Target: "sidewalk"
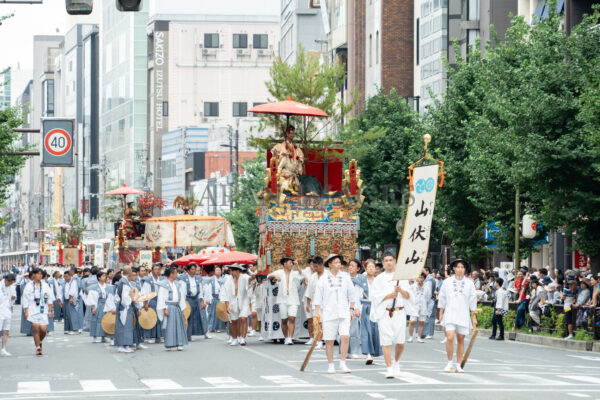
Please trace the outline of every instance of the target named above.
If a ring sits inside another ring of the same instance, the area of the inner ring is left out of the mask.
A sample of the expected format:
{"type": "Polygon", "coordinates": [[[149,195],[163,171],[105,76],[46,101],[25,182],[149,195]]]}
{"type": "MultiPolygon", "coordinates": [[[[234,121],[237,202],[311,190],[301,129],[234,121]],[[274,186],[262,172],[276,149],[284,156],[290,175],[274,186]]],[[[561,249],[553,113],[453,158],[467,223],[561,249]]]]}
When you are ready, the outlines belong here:
{"type": "MultiPolygon", "coordinates": [[[[505,331],[505,337],[507,341],[513,341],[538,345],[546,346],[568,350],[575,351],[583,351],[596,352],[600,353],[600,342],[596,341],[583,341],[571,339],[567,340],[560,338],[516,332],[505,331]]],[[[486,329],[480,328],[478,333],[479,338],[488,338],[491,334],[491,329],[486,329]]],[[[435,331],[443,331],[442,325],[435,325],[435,331]]]]}

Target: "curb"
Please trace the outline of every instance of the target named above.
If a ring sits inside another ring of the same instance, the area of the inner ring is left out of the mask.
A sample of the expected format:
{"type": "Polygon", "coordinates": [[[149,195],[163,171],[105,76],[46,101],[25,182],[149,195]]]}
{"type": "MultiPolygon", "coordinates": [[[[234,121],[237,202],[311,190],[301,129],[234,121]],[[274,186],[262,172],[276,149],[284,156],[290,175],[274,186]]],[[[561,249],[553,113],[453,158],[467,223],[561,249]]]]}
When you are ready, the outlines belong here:
{"type": "MultiPolygon", "coordinates": [[[[537,335],[527,334],[519,332],[514,332],[506,331],[506,341],[512,341],[551,347],[574,351],[589,352],[600,352],[600,342],[591,341],[569,340],[553,337],[537,335]]],[[[491,335],[491,329],[487,329],[479,328],[480,335],[488,336],[491,335]]],[[[440,325],[435,325],[435,331],[443,331],[443,327],[440,325]]]]}

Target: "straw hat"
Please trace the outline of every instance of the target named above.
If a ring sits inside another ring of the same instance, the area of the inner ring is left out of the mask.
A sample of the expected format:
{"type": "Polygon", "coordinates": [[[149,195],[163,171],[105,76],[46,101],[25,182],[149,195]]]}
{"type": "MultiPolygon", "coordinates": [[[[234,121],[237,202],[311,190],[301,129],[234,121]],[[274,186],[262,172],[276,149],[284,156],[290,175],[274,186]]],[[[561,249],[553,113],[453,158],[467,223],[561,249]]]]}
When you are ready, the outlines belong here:
{"type": "Polygon", "coordinates": [[[116,315],[109,312],[108,311],[103,317],[101,321],[101,326],[105,333],[109,335],[114,335],[115,333],[116,315]]]}
{"type": "Polygon", "coordinates": [[[224,302],[218,302],[216,306],[216,314],[219,319],[223,322],[228,322],[229,318],[229,316],[227,312],[226,306],[224,302]]]}
{"type": "Polygon", "coordinates": [[[146,311],[143,307],[139,312],[139,324],[143,329],[148,330],[152,329],[156,326],[157,320],[157,315],[155,310],[149,307],[146,311]]]}
{"type": "Polygon", "coordinates": [[[191,306],[189,302],[187,300],[186,303],[186,307],[183,311],[182,313],[184,317],[186,320],[190,317],[191,313],[191,306]]]}

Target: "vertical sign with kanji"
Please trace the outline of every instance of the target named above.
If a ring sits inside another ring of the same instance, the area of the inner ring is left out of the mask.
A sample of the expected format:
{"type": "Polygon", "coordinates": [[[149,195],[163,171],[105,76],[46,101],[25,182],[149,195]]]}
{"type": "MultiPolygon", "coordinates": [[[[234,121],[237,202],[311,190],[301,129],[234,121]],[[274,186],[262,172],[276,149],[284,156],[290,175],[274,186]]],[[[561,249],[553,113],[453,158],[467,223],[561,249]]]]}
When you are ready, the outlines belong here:
{"type": "Polygon", "coordinates": [[[411,199],[408,207],[401,241],[401,245],[393,280],[400,280],[417,279],[425,264],[428,253],[431,229],[438,183],[438,164],[414,167],[413,180],[414,184],[411,193],[411,199]]]}

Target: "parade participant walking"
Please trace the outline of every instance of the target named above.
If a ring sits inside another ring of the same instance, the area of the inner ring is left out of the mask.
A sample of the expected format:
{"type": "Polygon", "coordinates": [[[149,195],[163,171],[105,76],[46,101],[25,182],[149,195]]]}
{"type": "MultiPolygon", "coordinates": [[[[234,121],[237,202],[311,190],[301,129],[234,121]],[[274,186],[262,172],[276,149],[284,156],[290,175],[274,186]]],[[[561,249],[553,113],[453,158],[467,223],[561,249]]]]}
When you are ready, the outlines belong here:
{"type": "Polygon", "coordinates": [[[208,320],[209,328],[210,332],[221,332],[226,329],[226,323],[218,319],[216,315],[216,306],[219,301],[219,297],[223,286],[225,282],[225,278],[222,274],[222,266],[214,266],[214,275],[210,279],[210,285],[212,296],[208,310],[208,320]]]}
{"type": "Polygon", "coordinates": [[[54,300],[52,291],[46,282],[42,281],[42,270],[35,268],[30,273],[31,281],[25,288],[23,296],[23,306],[25,317],[31,322],[33,329],[33,336],[36,349],[36,355],[42,355],[43,348],[42,343],[47,333],[47,327],[49,322],[49,318],[53,318],[53,304],[54,300]]]}
{"type": "MultiPolygon", "coordinates": [[[[323,260],[320,256],[315,256],[312,260],[314,267],[315,272],[311,275],[304,297],[305,298],[306,310],[307,315],[314,316],[314,306],[313,301],[315,294],[318,281],[325,273],[323,260]]],[[[314,341],[314,325],[310,323],[309,327],[310,337],[309,341],[305,344],[310,346],[314,341]]],[[[324,347],[321,340],[316,346],[317,349],[323,349],[324,347]]]]}
{"type": "Polygon", "coordinates": [[[59,271],[54,271],[52,280],[48,282],[54,290],[55,298],[53,313],[55,322],[59,321],[63,318],[62,303],[64,287],[64,281],[59,271]]]}
{"type": "Polygon", "coordinates": [[[252,323],[251,332],[247,335],[251,337],[255,336],[257,331],[260,332],[259,341],[265,341],[262,333],[261,322],[263,320],[264,302],[265,297],[263,282],[265,275],[257,274],[254,282],[251,287],[251,315],[252,323]]]}
{"type": "MultiPolygon", "coordinates": [[[[41,269],[42,277],[42,282],[46,283],[50,289],[52,293],[52,296],[54,300],[53,303],[53,307],[56,298],[56,294],[54,291],[53,285],[48,280],[49,276],[45,270],[41,269]]],[[[54,326],[54,317],[50,318],[48,318],[47,333],[48,336],[50,336],[52,331],[53,333],[55,329],[54,326]]],[[[55,312],[54,307],[53,309],[53,315],[55,312]]]]}
{"type": "Polygon", "coordinates": [[[361,340],[362,353],[366,356],[366,365],[373,365],[373,357],[382,356],[381,347],[379,337],[379,331],[377,323],[371,321],[370,318],[372,303],[370,296],[374,282],[376,270],[375,261],[370,259],[365,262],[365,267],[366,275],[361,274],[352,279],[354,284],[362,289],[361,298],[360,302],[362,307],[360,320],[361,340]]]}
{"type": "Polygon", "coordinates": [[[450,269],[455,273],[445,280],[439,294],[440,320],[445,329],[446,340],[446,350],[448,362],[443,372],[451,372],[455,371],[460,373],[464,372],[460,365],[462,361],[464,352],[464,340],[471,327],[476,327],[477,322],[475,313],[477,305],[477,299],[473,282],[464,276],[470,272],[470,266],[468,262],[461,259],[453,261],[450,265],[450,269]],[[455,336],[457,340],[456,355],[456,364],[453,363],[454,343],[455,336]],[[469,312],[471,316],[469,319],[469,312]]]}
{"type": "Polygon", "coordinates": [[[5,278],[0,283],[0,331],[2,334],[2,347],[0,351],[0,356],[9,356],[11,355],[6,349],[7,342],[11,324],[13,302],[16,298],[16,291],[14,285],[16,279],[14,274],[10,273],[5,276],[5,278]]]}
{"type": "Polygon", "coordinates": [[[309,341],[304,344],[308,345],[312,345],[314,340],[313,327],[313,314],[311,308],[307,306],[308,301],[307,294],[309,287],[311,277],[315,272],[316,265],[313,258],[310,258],[307,260],[308,266],[302,270],[302,282],[305,287],[301,295],[301,304],[304,308],[305,313],[307,320],[307,327],[309,335],[309,341]]]}
{"type": "Polygon", "coordinates": [[[333,358],[333,343],[339,333],[341,339],[339,368],[341,373],[350,373],[351,371],[345,363],[349,344],[349,331],[351,321],[356,314],[360,314],[354,306],[354,287],[348,274],[344,274],[340,272],[343,260],[342,255],[332,254],[326,260],[324,265],[329,269],[317,284],[314,299],[315,310],[314,315],[323,322],[323,338],[326,344],[326,351],[328,363],[328,374],[336,373],[333,358]]]}
{"type": "MultiPolygon", "coordinates": [[[[350,325],[350,338],[348,359],[358,359],[361,351],[361,339],[360,318],[353,318],[350,325]]],[[[361,300],[363,289],[354,281],[359,275],[361,267],[360,261],[356,259],[353,259],[348,262],[348,273],[354,285],[355,300],[355,304],[358,311],[361,313],[362,309],[359,305],[361,300]]]]}
{"type": "Polygon", "coordinates": [[[234,264],[228,267],[231,272],[231,277],[226,281],[221,294],[229,315],[230,325],[231,346],[241,345],[246,346],[247,322],[248,316],[250,312],[249,305],[249,281],[255,278],[245,274],[245,268],[237,264],[234,264]]]}
{"type": "Polygon", "coordinates": [[[117,286],[116,293],[119,299],[116,306],[117,316],[115,326],[115,332],[114,345],[119,347],[119,353],[132,353],[134,350],[130,347],[134,345],[136,349],[145,349],[146,347],[141,342],[141,329],[138,323],[134,323],[134,319],[139,321],[136,305],[130,295],[131,290],[136,287],[136,283],[137,272],[131,267],[127,266],[122,269],[122,277],[117,286]]]}
{"type": "Polygon", "coordinates": [[[286,345],[293,345],[293,339],[295,328],[295,322],[298,310],[300,304],[298,292],[300,283],[303,277],[302,272],[297,261],[290,257],[284,257],[279,261],[284,267],[268,275],[268,279],[275,279],[278,283],[278,288],[276,304],[278,304],[281,318],[281,324],[282,332],[284,336],[286,345]],[[291,270],[295,266],[297,270],[291,270]]]}
{"type": "Polygon", "coordinates": [[[413,302],[413,310],[410,316],[409,331],[409,337],[408,342],[411,343],[413,339],[413,333],[416,325],[418,325],[416,340],[419,343],[424,343],[422,338],[425,320],[426,320],[429,314],[428,305],[428,301],[431,297],[430,286],[425,285],[426,274],[422,273],[416,282],[411,287],[413,302]]]}
{"type": "MultiPolygon", "coordinates": [[[[25,315],[23,306],[21,309],[21,316],[20,333],[29,336],[33,336],[33,329],[32,325],[28,320],[25,315]]],[[[30,281],[30,276],[29,272],[25,272],[22,280],[20,285],[21,303],[22,305],[22,300],[24,292],[26,286],[30,281]]]]}
{"type": "Polygon", "coordinates": [[[504,331],[503,316],[508,314],[509,309],[509,305],[507,291],[503,288],[504,280],[501,278],[496,278],[495,283],[495,289],[494,314],[492,318],[492,333],[489,339],[494,340],[504,340],[504,331]],[[496,338],[497,325],[499,328],[499,336],[496,338]]]}
{"type": "Polygon", "coordinates": [[[193,335],[204,335],[207,340],[207,327],[204,327],[202,323],[201,312],[203,312],[206,307],[203,298],[204,298],[202,281],[201,277],[196,276],[196,264],[189,264],[184,268],[187,273],[178,277],[185,284],[186,290],[186,299],[190,306],[191,313],[188,319],[187,336],[187,341],[193,341],[193,335]]]}
{"type": "MultiPolygon", "coordinates": [[[[108,304],[114,305],[114,286],[107,284],[107,273],[102,271],[96,273],[97,283],[98,284],[88,287],[88,300],[91,309],[90,332],[90,336],[94,338],[94,343],[105,343],[108,336],[101,326],[102,319],[109,308],[108,304]]],[[[117,313],[111,309],[112,313],[117,313]]]]}
{"type": "MultiPolygon", "coordinates": [[[[164,280],[164,276],[160,276],[161,269],[162,267],[160,263],[155,263],[152,267],[151,274],[142,280],[142,288],[141,293],[145,294],[153,292],[158,293],[159,285],[159,281],[164,280]]],[[[143,329],[142,332],[143,337],[148,343],[153,344],[160,341],[163,336],[162,328],[162,324],[157,324],[154,328],[147,330],[143,329]]],[[[157,304],[158,299],[155,297],[148,302],[146,306],[147,307],[151,308],[158,313],[157,304]]]]}
{"type": "Polygon", "coordinates": [[[371,296],[373,302],[370,319],[378,324],[380,341],[385,362],[387,367],[386,378],[392,378],[400,374],[400,368],[399,361],[404,349],[406,330],[406,307],[411,300],[410,288],[407,280],[393,282],[394,269],[396,261],[394,255],[389,252],[384,252],[383,259],[384,272],[380,273],[374,280],[371,296]],[[395,345],[395,356],[393,364],[392,362],[392,346],[395,345]]]}
{"type": "Polygon", "coordinates": [[[162,329],[164,333],[165,339],[164,343],[167,350],[172,350],[176,348],[179,352],[183,350],[183,346],[188,344],[188,334],[185,327],[185,320],[182,312],[186,307],[186,288],[184,283],[177,280],[177,271],[175,267],[168,267],[164,273],[166,279],[159,282],[157,302],[158,318],[162,323],[162,329]]]}
{"type": "Polygon", "coordinates": [[[79,289],[77,281],[73,274],[66,272],[64,273],[65,283],[62,305],[65,315],[64,330],[65,334],[70,334],[72,335],[81,333],[83,326],[83,320],[78,308],[78,303],[80,302],[79,293],[79,289]]]}

